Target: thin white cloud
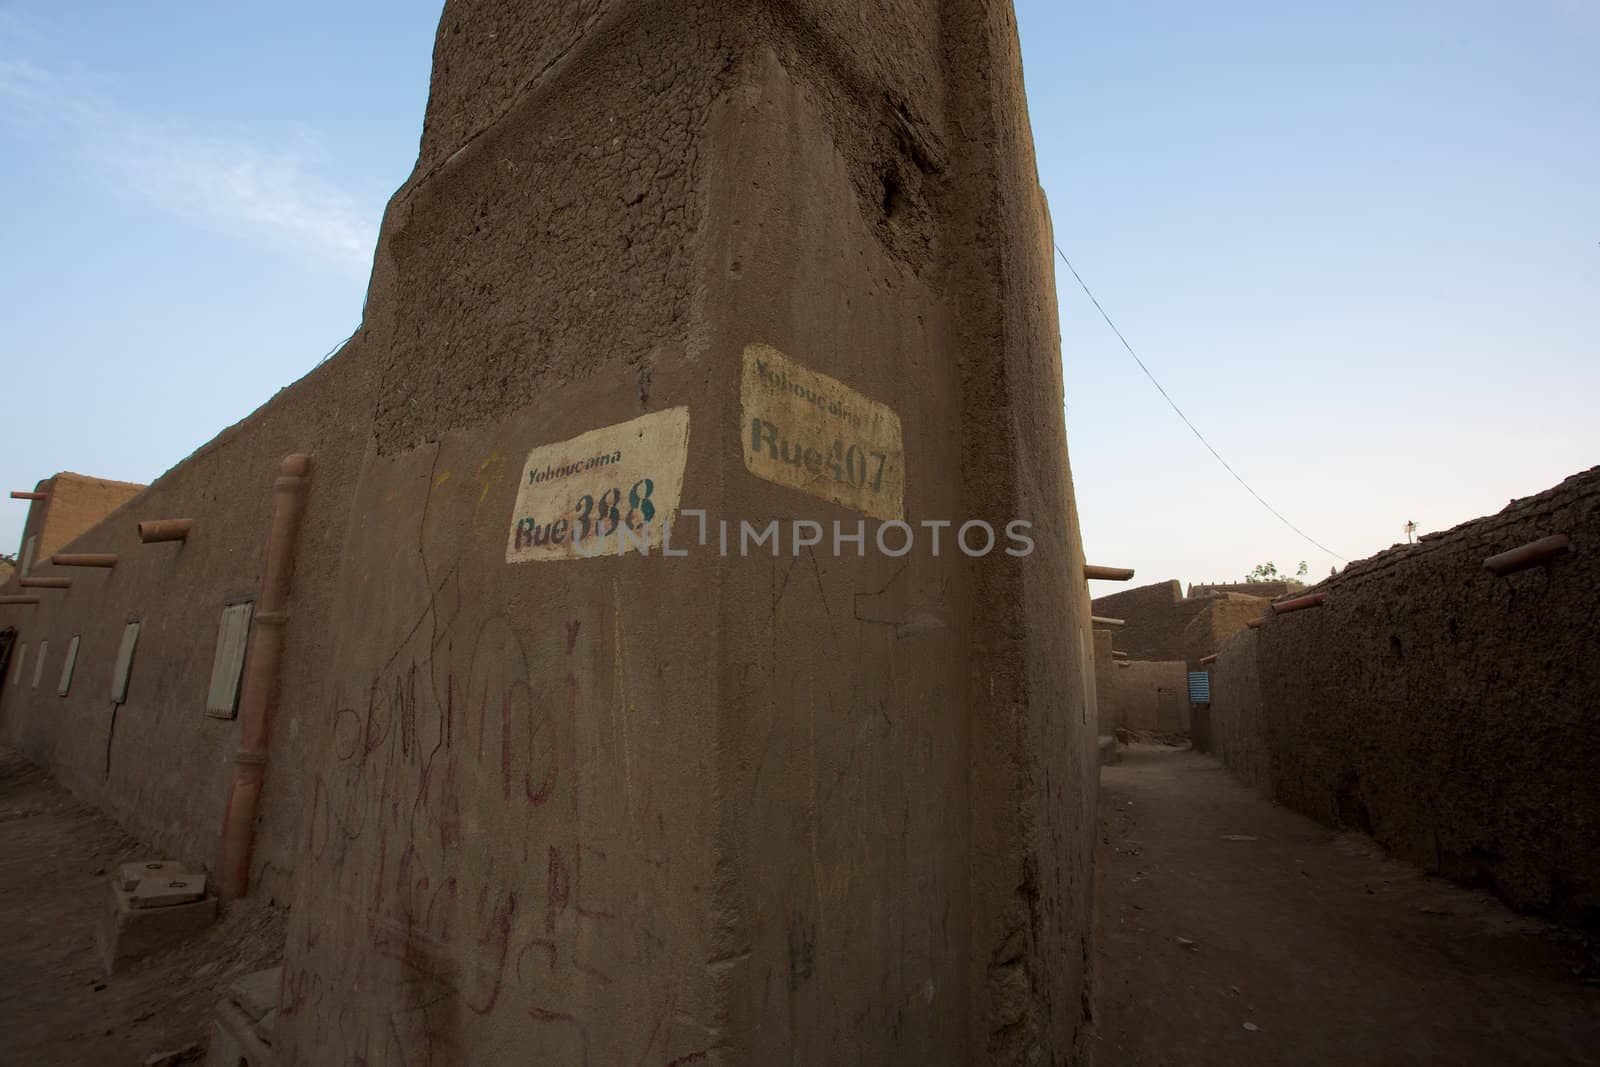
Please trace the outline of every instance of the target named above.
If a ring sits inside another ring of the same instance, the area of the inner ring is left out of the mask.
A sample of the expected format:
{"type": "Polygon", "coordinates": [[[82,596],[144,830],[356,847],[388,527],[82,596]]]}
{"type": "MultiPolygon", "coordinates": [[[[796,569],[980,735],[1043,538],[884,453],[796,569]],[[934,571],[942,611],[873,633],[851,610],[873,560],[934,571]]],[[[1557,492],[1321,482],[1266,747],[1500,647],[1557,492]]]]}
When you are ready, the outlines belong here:
{"type": "Polygon", "coordinates": [[[364,273],[369,268],[376,239],[376,224],[354,199],[314,173],[319,156],[314,135],[301,135],[294,144],[268,144],[245,129],[205,130],[177,121],[161,121],[130,113],[81,83],[20,60],[0,60],[0,106],[14,120],[40,134],[64,136],[112,188],[137,195],[171,213],[242,238],[263,241],[297,255],[341,270],[364,273]]]}

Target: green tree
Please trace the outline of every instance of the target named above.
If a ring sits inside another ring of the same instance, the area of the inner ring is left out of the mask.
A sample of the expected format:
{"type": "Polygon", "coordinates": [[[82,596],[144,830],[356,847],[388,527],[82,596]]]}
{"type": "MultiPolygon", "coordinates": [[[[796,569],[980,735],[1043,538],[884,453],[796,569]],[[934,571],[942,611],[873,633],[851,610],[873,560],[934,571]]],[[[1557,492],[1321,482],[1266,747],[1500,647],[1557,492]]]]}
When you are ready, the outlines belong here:
{"type": "Polygon", "coordinates": [[[1302,581],[1307,577],[1309,569],[1307,561],[1302,560],[1293,575],[1286,571],[1280,571],[1274,562],[1270,561],[1256,565],[1250,573],[1244,577],[1244,581],[1251,584],[1297,580],[1302,581]]]}

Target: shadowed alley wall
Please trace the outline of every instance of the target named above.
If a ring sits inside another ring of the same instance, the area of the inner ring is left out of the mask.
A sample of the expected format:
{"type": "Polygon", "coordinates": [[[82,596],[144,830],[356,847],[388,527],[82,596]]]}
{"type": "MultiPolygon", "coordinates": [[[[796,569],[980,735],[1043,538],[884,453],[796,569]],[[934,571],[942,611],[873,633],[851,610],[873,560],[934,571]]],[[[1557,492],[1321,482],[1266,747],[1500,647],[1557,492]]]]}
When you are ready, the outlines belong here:
{"type": "Polygon", "coordinates": [[[1093,640],[1094,673],[1096,697],[1096,735],[1111,735],[1118,724],[1112,686],[1116,660],[1112,654],[1114,647],[1114,635],[1110,629],[1095,629],[1092,634],[1093,640]]]}
{"type": "Polygon", "coordinates": [[[1593,468],[1538,496],[1512,502],[1505,510],[1351,565],[1314,589],[1327,593],[1325,606],[1278,617],[1227,642],[1213,670],[1212,726],[1220,754],[1248,783],[1269,785],[1275,799],[1327,823],[1364,830],[1397,854],[1456,881],[1490,888],[1513,906],[1593,928],[1600,922],[1600,704],[1600,661],[1594,645],[1596,603],[1600,603],[1600,468],[1593,468]],[[1571,551],[1546,564],[1500,578],[1484,568],[1484,558],[1560,532],[1571,537],[1571,551]]]}
{"type": "Polygon", "coordinates": [[[1257,631],[1245,628],[1223,644],[1216,661],[1209,666],[1211,701],[1208,711],[1208,750],[1218,756],[1245,784],[1268,794],[1272,791],[1271,765],[1267,731],[1262,712],[1262,699],[1257,663],[1257,631]]]}
{"type": "Polygon", "coordinates": [[[1159,662],[1132,660],[1117,660],[1110,671],[1110,702],[1114,727],[1168,734],[1186,734],[1190,728],[1186,665],[1181,662],[1159,662]]]}

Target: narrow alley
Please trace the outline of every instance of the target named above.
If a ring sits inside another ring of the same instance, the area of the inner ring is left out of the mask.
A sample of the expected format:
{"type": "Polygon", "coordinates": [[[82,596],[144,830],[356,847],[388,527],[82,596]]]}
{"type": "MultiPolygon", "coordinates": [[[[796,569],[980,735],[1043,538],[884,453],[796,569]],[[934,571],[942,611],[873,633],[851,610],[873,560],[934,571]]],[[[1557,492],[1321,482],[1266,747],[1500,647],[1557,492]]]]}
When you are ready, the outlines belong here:
{"type": "Polygon", "coordinates": [[[1098,1006],[1096,1060],[1101,1065],[1320,1064],[1600,1064],[1600,991],[1593,959],[1581,934],[1514,914],[1486,895],[1455,886],[1388,858],[1365,836],[1333,831],[1244,789],[1215,759],[1186,749],[1134,744],[1119,762],[1102,768],[1097,878],[1098,1006]]]}

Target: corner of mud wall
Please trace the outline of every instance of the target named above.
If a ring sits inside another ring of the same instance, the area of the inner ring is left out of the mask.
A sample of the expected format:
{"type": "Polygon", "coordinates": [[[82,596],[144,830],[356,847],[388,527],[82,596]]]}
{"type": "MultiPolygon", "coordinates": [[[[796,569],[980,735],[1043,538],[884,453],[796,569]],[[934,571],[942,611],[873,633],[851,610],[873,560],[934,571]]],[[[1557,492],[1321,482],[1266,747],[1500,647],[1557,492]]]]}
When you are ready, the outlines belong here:
{"type": "MultiPolygon", "coordinates": [[[[907,520],[1029,517],[1038,549],[1023,561],[994,555],[977,562],[920,546],[905,559],[820,553],[729,569],[722,622],[729,694],[719,735],[726,748],[721,851],[730,1024],[756,1063],[778,1056],[948,1056],[952,1048],[1003,1061],[1041,1047],[1064,1056],[1081,1030],[1087,985],[1088,837],[1093,808],[1091,644],[1079,546],[1066,463],[1047,213],[1033,173],[1025,127],[991,128],[966,165],[946,169],[908,148],[875,157],[874,128],[903,120],[945,131],[950,119],[913,99],[897,117],[878,110],[882,89],[838,84],[782,42],[741,69],[740,86],[714,108],[711,236],[705,270],[713,353],[723,366],[750,341],[768,344],[896,409],[905,424],[907,520]]],[[[739,515],[802,517],[852,524],[859,517],[735,473],[725,502],[739,515]]],[[[1000,36],[967,43],[1002,83],[1017,72],[1000,36]]],[[[1020,96],[989,105],[1020,123],[1020,96]]],[[[954,83],[946,98],[976,91],[954,83]]],[[[732,407],[722,421],[743,428],[732,407]]]]}
{"type": "Polygon", "coordinates": [[[367,314],[372,341],[388,352],[371,453],[356,490],[328,646],[332,663],[283,990],[290,1059],[541,1056],[550,1062],[849,1060],[1068,1062],[1087,1040],[1094,791],[1092,642],[1064,435],[1048,217],[1034,172],[1010,5],[941,4],[907,15],[784,3],[665,15],[639,5],[569,11],[530,37],[495,4],[453,0],[442,18],[423,157],[387,214],[367,314]],[[784,551],[507,564],[507,537],[526,456],[535,447],[681,405],[691,413],[682,502],[716,520],[866,522],[868,549],[784,551]],[[876,519],[749,473],[739,375],[749,344],[761,344],[898,412],[905,438],[905,520],[983,518],[998,529],[1000,550],[978,561],[926,541],[898,560],[870,546],[876,519]],[[1033,554],[1003,554],[1010,519],[1032,520],[1033,554]]]}

